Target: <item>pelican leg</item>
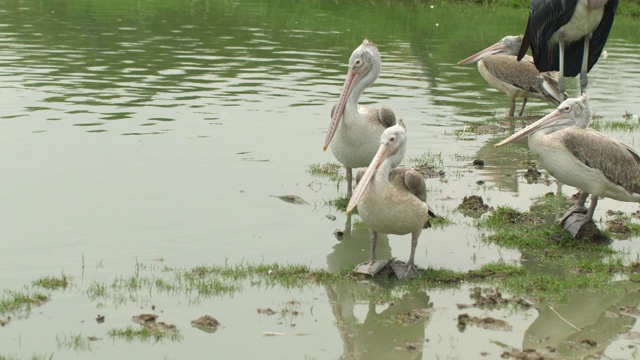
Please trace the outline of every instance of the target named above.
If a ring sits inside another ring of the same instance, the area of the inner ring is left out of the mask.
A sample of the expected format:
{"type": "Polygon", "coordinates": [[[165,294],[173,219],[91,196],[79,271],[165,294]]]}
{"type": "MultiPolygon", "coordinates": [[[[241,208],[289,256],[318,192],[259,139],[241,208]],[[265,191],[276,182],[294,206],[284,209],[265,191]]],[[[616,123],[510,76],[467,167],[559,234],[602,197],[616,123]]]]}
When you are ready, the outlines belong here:
{"type": "Polygon", "coordinates": [[[584,44],[583,58],[582,65],[580,75],[580,87],[581,95],[586,93],[586,88],[588,84],[588,75],[587,77],[588,66],[589,52],[590,38],[591,34],[590,34],[586,36],[585,35],[584,44]]]}
{"type": "Polygon", "coordinates": [[[382,260],[378,260],[376,256],[377,236],[377,232],[370,229],[370,260],[358,265],[355,270],[358,273],[374,276],[387,265],[387,261],[382,260]]]}
{"type": "Polygon", "coordinates": [[[411,251],[409,259],[406,264],[402,262],[398,261],[394,262],[391,266],[394,272],[399,279],[414,278],[419,277],[420,275],[414,265],[415,252],[419,236],[420,236],[421,230],[412,233],[411,247],[411,251]]]}
{"type": "Polygon", "coordinates": [[[524,97],[522,103],[521,109],[520,109],[518,117],[519,116],[523,116],[524,111],[525,107],[526,104],[528,99],[526,98],[528,97],[524,97]]]}
{"type": "Polygon", "coordinates": [[[564,229],[569,232],[575,238],[585,224],[592,222],[593,217],[595,209],[597,205],[598,199],[596,195],[592,195],[589,208],[586,214],[581,214],[575,213],[567,218],[564,224],[564,229]]]}
{"type": "Polygon", "coordinates": [[[579,213],[586,214],[588,210],[584,205],[586,200],[589,195],[588,193],[583,191],[580,195],[579,199],[577,200],[576,204],[566,211],[564,215],[558,220],[558,223],[562,224],[564,222],[573,214],[575,213],[579,213]]]}
{"type": "Polygon", "coordinates": [[[347,197],[350,199],[352,195],[352,183],[353,177],[352,168],[349,167],[345,167],[346,172],[347,188],[347,197]]]}
{"type": "Polygon", "coordinates": [[[513,117],[514,115],[516,105],[515,103],[516,99],[514,98],[510,100],[510,107],[508,115],[508,117],[513,117]]]}
{"type": "Polygon", "coordinates": [[[559,64],[558,85],[559,93],[563,96],[566,98],[565,89],[566,91],[564,80],[564,58],[565,50],[564,37],[561,37],[559,45],[559,64]]]}

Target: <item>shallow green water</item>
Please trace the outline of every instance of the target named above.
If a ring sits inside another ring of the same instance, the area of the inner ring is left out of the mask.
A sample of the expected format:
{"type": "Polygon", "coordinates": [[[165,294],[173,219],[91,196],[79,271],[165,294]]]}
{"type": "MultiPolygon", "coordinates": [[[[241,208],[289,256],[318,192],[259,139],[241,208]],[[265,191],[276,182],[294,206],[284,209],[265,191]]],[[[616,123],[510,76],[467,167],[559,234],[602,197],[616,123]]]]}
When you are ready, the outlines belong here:
{"type": "MultiPolygon", "coordinates": [[[[455,66],[456,62],[507,35],[523,32],[527,11],[458,5],[374,2],[216,1],[0,1],[0,235],[0,283],[3,289],[19,289],[40,276],[64,273],[75,276],[79,289],[60,294],[36,314],[0,329],[0,355],[55,354],[55,358],[111,358],[122,353],[151,358],[209,358],[211,354],[229,358],[333,358],[357,356],[369,333],[394,329],[354,330],[366,315],[349,320],[355,325],[347,330],[339,326],[335,306],[351,306],[328,289],[314,288],[298,293],[280,289],[248,289],[241,294],[193,305],[184,299],[161,295],[153,300],[186,328],[194,314],[225,312],[224,328],[211,335],[187,330],[181,343],[143,344],[104,340],[93,345],[94,354],[57,347],[55,333],[70,332],[103,337],[108,328],[93,323],[96,313],[108,311],[114,326],[126,326],[143,304],[107,305],[104,311],[82,293],[93,280],[111,282],[115,276],[132,274],[135,262],[190,268],[197,265],[249,262],[297,263],[336,271],[367,259],[368,231],[358,227],[341,243],[333,237],[334,229],[345,227],[345,215],[326,204],[346,191],[344,187],[312,176],[306,171],[311,164],[334,162],[332,154],[321,150],[331,107],[339,94],[350,52],[367,37],[377,43],[384,60],[381,77],[363,96],[362,103],[385,103],[407,122],[409,137],[406,159],[428,152],[442,154],[446,176],[427,180],[430,202],[455,225],[423,232],[416,256],[418,266],[467,270],[498,260],[526,265],[520,253],[484,243],[472,219],[455,210],[464,196],[479,194],[492,206],[508,205],[526,210],[535,196],[557,191],[555,181],[529,184],[522,176],[527,152],[495,151],[491,146],[506,134],[477,133],[473,128],[494,117],[504,117],[508,108],[508,97],[490,89],[473,66],[455,66]],[[254,307],[277,306],[294,298],[314,306],[303,336],[263,337],[260,332],[289,327],[256,315],[254,307]],[[298,195],[312,205],[291,205],[272,196],[298,195]],[[470,164],[479,157],[487,164],[480,170],[470,164]]],[[[618,17],[607,45],[608,59],[601,59],[589,76],[593,110],[606,121],[621,120],[625,113],[640,114],[637,96],[640,73],[638,22],[618,17]]],[[[428,338],[421,358],[468,358],[489,347],[488,339],[500,339],[517,348],[526,342],[525,331],[537,318],[534,310],[516,316],[514,332],[478,336],[455,329],[456,302],[468,298],[468,288],[428,292],[434,313],[410,335],[428,338]]],[[[379,256],[408,258],[409,239],[392,235],[379,241],[379,256]]],[[[635,211],[638,205],[602,200],[596,216],[604,218],[607,209],[635,211]]],[[[637,237],[613,243],[613,247],[635,253],[640,247],[637,237]]],[[[551,110],[547,104],[530,100],[527,110],[535,117],[551,110]]],[[[636,133],[608,133],[637,149],[636,133]]],[[[385,349],[401,358],[420,356],[385,344],[385,349]]],[[[365,315],[369,305],[357,302],[352,306],[365,315]]],[[[612,303],[593,295],[594,303],[612,303]]],[[[606,351],[619,351],[618,342],[606,351]]],[[[423,293],[412,296],[425,302],[423,293]]]]}

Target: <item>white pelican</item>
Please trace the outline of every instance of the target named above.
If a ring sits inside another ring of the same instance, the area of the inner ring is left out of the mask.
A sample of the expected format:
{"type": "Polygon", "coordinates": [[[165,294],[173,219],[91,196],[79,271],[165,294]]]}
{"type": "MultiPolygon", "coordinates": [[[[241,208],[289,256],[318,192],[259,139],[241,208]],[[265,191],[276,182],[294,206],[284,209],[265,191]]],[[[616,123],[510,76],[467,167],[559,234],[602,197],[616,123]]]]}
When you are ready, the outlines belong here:
{"type": "Polygon", "coordinates": [[[541,165],[560,182],[576,187],[583,192],[576,205],[567,212],[560,222],[565,221],[564,226],[575,237],[582,226],[592,220],[599,196],[627,202],[640,202],[640,155],[634,150],[618,141],[589,128],[591,113],[587,97],[584,93],[581,97],[567,99],[553,112],[495,145],[497,147],[508,144],[528,136],[529,150],[538,157],[541,165]],[[591,202],[587,214],[572,214],[584,208],[584,202],[591,193],[591,202]],[[576,221],[566,220],[570,217],[576,221]]]}
{"type": "Polygon", "coordinates": [[[522,116],[526,104],[529,97],[538,98],[558,106],[564,98],[559,91],[557,79],[551,73],[539,73],[532,61],[518,61],[516,56],[522,43],[523,36],[506,36],[495,44],[459,62],[458,65],[464,65],[476,62],[481,76],[493,87],[497,90],[506,93],[510,99],[509,117],[513,117],[516,105],[516,99],[522,96],[523,100],[518,116],[522,116]]]}
{"type": "Polygon", "coordinates": [[[330,145],[335,158],[346,168],[347,188],[347,196],[351,198],[352,190],[352,168],[367,167],[375,155],[380,137],[385,129],[396,124],[395,113],[387,106],[375,107],[358,105],[358,100],[364,90],[375,82],[379,75],[381,64],[380,55],[376,47],[370,41],[365,39],[361,45],[354,50],[349,60],[349,69],[337,104],[333,107],[331,120],[323,147],[324,151],[330,145]]]}
{"type": "Polygon", "coordinates": [[[560,71],[558,80],[560,93],[565,94],[564,76],[574,77],[580,74],[580,94],[584,94],[588,83],[587,74],[598,60],[606,42],[613,22],[618,4],[618,0],[532,0],[530,4],[530,14],[525,31],[523,42],[518,55],[519,61],[531,47],[535,65],[541,71],[560,71]]]}
{"type": "Polygon", "coordinates": [[[369,166],[360,179],[347,208],[347,216],[357,206],[359,215],[370,231],[371,244],[369,261],[359,265],[355,270],[360,273],[376,275],[388,262],[376,259],[377,232],[402,235],[412,233],[410,258],[407,263],[394,263],[392,267],[399,278],[416,276],[417,272],[413,266],[417,242],[423,227],[428,227],[429,216],[436,216],[426,201],[426,187],[424,178],[418,171],[406,168],[397,168],[403,158],[406,148],[406,132],[404,122],[400,119],[396,125],[386,129],[381,136],[379,148],[369,166]]]}

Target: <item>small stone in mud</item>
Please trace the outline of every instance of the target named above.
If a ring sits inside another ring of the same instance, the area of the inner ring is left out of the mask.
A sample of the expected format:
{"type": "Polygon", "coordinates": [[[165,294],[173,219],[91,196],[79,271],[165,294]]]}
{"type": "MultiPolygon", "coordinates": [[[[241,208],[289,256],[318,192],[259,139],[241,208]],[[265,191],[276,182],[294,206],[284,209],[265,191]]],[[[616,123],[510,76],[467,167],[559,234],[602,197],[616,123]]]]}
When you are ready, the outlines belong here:
{"type": "Polygon", "coordinates": [[[328,214],[327,213],[326,218],[332,221],[335,221],[336,220],[336,216],[332,214],[328,214]]]}
{"type": "Polygon", "coordinates": [[[622,234],[627,234],[631,232],[631,229],[626,225],[624,220],[621,218],[614,218],[616,219],[608,220],[606,221],[607,229],[613,233],[622,234]]]}
{"type": "Polygon", "coordinates": [[[274,309],[269,308],[258,308],[256,309],[258,313],[258,314],[273,315],[277,313],[273,310],[274,309]]]}
{"type": "Polygon", "coordinates": [[[97,323],[99,324],[104,323],[105,319],[105,316],[99,314],[96,318],[97,323]]]}
{"type": "Polygon", "coordinates": [[[139,314],[141,315],[136,315],[132,317],[133,322],[143,325],[146,325],[151,323],[155,323],[155,322],[158,317],[158,315],[154,314],[139,314]]]}
{"type": "Polygon", "coordinates": [[[485,164],[484,160],[478,159],[477,159],[473,161],[473,165],[477,167],[483,167],[485,164]]]}
{"type": "Polygon", "coordinates": [[[191,321],[192,326],[204,331],[212,333],[215,332],[220,325],[219,321],[213,317],[208,315],[205,315],[195,320],[191,321]]]}
{"type": "Polygon", "coordinates": [[[476,195],[472,195],[468,197],[464,197],[463,202],[457,207],[464,211],[487,211],[491,208],[486,204],[485,205],[481,196],[476,195]]]}
{"type": "Polygon", "coordinates": [[[483,180],[479,180],[475,182],[477,183],[476,184],[480,186],[485,184],[485,181],[483,180]]]}
{"type": "Polygon", "coordinates": [[[336,238],[337,239],[341,241],[344,235],[344,230],[340,229],[335,229],[333,233],[336,238]]]}

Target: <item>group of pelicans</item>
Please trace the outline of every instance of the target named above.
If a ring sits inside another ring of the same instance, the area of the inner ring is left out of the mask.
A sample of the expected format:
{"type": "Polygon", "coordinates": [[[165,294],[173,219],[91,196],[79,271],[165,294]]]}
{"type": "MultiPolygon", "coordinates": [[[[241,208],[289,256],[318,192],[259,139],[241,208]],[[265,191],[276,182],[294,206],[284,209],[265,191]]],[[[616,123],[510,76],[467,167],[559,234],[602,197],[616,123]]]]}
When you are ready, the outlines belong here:
{"type": "MultiPolygon", "coordinates": [[[[464,64],[477,62],[480,73],[493,87],[508,94],[511,100],[509,116],[514,116],[516,98],[523,97],[521,116],[528,97],[539,97],[559,106],[554,111],[495,145],[499,147],[528,136],[529,150],[539,158],[540,165],[560,182],[581,189],[581,194],[575,205],[566,212],[559,222],[574,236],[592,220],[598,197],[602,196],[622,201],[640,202],[640,155],[627,146],[588,127],[591,121],[591,112],[586,93],[587,75],[600,56],[612,25],[618,0],[532,0],[528,22],[523,36],[507,36],[496,44],[460,62],[464,64]],[[580,97],[567,99],[564,76],[574,77],[580,74],[580,97]],[[589,209],[584,205],[591,194],[589,209]],[[531,47],[533,57],[525,56],[531,47]]],[[[338,102],[333,108],[324,146],[325,151],[329,145],[335,157],[346,169],[348,205],[347,216],[357,206],[359,216],[369,229],[371,242],[370,259],[356,268],[357,272],[375,276],[388,262],[376,258],[377,233],[404,235],[411,233],[411,252],[407,263],[397,261],[390,265],[399,278],[417,276],[414,261],[417,242],[423,228],[428,227],[429,218],[436,215],[426,200],[426,187],[424,177],[414,169],[400,167],[406,148],[406,130],[404,122],[396,119],[394,112],[386,106],[375,107],[358,105],[358,98],[378,78],[381,64],[379,52],[371,42],[365,39],[349,58],[349,68],[338,102]],[[357,187],[352,191],[353,168],[365,168],[357,177],[357,187]]]]}

